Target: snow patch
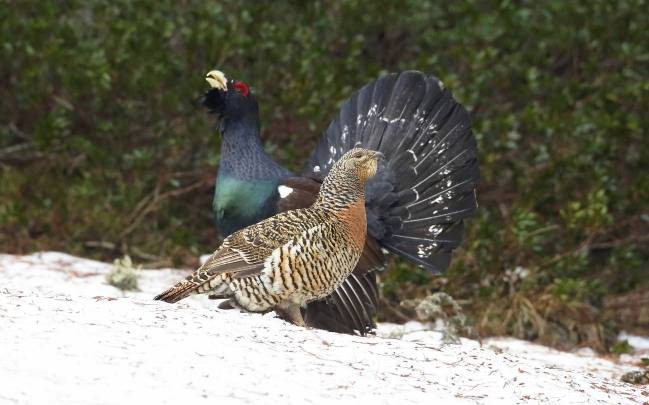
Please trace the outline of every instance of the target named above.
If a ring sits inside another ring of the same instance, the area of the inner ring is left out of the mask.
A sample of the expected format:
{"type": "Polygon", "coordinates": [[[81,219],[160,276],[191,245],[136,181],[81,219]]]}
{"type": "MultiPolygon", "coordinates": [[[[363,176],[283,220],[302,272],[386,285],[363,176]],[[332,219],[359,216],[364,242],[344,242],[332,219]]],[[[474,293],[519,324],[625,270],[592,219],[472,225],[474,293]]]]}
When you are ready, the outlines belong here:
{"type": "Polygon", "coordinates": [[[629,404],[646,402],[645,388],[620,382],[620,375],[638,368],[594,356],[591,352],[567,353],[515,339],[491,338],[479,342],[465,338],[457,345],[442,345],[440,332],[428,330],[428,326],[412,322],[405,325],[379,324],[376,336],[359,337],[297,327],[277,319],[273,313],[264,315],[218,310],[216,301],[194,296],[175,304],[153,301],[151,297],[184,277],[191,269],[142,270],[139,292],[122,292],[104,282],[112,265],[56,253],[41,253],[26,256],[0,255],[0,381],[7,382],[0,393],[1,403],[77,403],[82,404],[146,403],[237,404],[279,402],[283,404],[366,403],[442,403],[446,404],[547,403],[629,404]]]}
{"type": "Polygon", "coordinates": [[[621,332],[618,337],[619,341],[627,340],[629,344],[633,347],[634,351],[640,351],[645,352],[645,351],[649,353],[649,337],[639,336],[635,335],[631,335],[625,332],[621,332]]]}

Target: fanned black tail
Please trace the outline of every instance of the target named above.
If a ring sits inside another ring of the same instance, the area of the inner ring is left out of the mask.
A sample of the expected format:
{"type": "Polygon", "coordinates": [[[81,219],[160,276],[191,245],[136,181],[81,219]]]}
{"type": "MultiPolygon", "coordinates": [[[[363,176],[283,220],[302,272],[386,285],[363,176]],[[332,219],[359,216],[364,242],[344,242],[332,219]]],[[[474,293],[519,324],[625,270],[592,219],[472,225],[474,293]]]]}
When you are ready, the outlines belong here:
{"type": "Polygon", "coordinates": [[[383,152],[387,159],[375,177],[366,187],[366,203],[368,210],[368,231],[387,250],[409,259],[435,273],[444,272],[450,261],[452,251],[461,243],[463,232],[463,220],[471,216],[477,207],[475,191],[479,178],[476,143],[472,134],[470,120],[467,112],[437,78],[413,70],[384,76],[365,86],[344,103],[338,117],[330,125],[320,143],[310,156],[306,172],[325,174],[336,160],[351,148],[358,146],[383,152]]]}
{"type": "Polygon", "coordinates": [[[309,303],[304,311],[305,321],[310,326],[335,332],[353,334],[357,333],[363,336],[371,332],[376,326],[374,318],[378,307],[378,292],[376,284],[376,272],[370,272],[360,276],[353,274],[344,281],[342,285],[335,290],[333,294],[322,300],[309,303]]]}

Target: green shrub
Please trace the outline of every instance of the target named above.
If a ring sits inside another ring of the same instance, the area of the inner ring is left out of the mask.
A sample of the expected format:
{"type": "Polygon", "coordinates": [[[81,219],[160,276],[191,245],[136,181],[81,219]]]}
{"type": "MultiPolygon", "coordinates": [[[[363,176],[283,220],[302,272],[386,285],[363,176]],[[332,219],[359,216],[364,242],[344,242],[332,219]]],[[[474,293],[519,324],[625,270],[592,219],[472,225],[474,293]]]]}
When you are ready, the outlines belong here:
{"type": "Polygon", "coordinates": [[[628,343],[628,340],[622,340],[624,341],[619,341],[615,343],[611,349],[611,353],[619,355],[624,354],[631,353],[633,350],[632,346],[628,343]]]}

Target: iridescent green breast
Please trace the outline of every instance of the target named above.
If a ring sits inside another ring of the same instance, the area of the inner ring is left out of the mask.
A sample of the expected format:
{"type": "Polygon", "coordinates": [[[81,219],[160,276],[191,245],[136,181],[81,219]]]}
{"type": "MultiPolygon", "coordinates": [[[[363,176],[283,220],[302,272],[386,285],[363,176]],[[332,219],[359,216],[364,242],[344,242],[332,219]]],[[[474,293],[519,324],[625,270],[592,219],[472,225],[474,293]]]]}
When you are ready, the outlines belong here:
{"type": "Polygon", "coordinates": [[[280,180],[243,180],[221,173],[217,178],[213,207],[218,229],[222,237],[226,237],[236,231],[275,214],[275,205],[278,195],[276,190],[280,180]]]}

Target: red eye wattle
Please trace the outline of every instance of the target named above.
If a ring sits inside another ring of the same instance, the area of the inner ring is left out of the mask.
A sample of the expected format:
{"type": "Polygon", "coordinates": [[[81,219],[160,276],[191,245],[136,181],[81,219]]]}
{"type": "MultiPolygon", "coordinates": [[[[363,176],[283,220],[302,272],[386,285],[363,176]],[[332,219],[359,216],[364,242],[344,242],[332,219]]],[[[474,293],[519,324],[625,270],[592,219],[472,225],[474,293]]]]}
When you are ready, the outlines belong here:
{"type": "Polygon", "coordinates": [[[247,97],[249,94],[249,89],[248,85],[240,81],[236,81],[234,84],[234,88],[238,91],[245,97],[247,97]]]}

